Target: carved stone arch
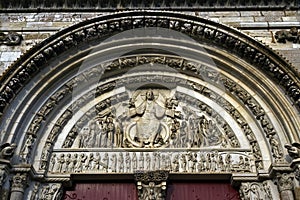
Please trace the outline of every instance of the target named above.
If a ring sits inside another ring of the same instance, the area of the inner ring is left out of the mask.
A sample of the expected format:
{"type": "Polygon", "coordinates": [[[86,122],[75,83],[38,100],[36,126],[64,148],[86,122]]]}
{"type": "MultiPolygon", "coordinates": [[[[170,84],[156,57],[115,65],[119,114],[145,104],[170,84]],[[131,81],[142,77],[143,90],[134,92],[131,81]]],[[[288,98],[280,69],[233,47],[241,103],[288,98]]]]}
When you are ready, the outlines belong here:
{"type": "MultiPolygon", "coordinates": [[[[27,52],[6,71],[1,78],[0,127],[6,132],[1,137],[2,142],[17,143],[16,154],[11,162],[14,172],[30,172],[30,179],[42,183],[55,182],[52,186],[41,187],[47,190],[53,186],[58,191],[62,183],[70,181],[72,173],[125,173],[125,165],[121,168],[121,164],[111,164],[129,152],[131,160],[135,156],[143,158],[143,166],[147,155],[156,160],[158,155],[172,161],[181,158],[185,160],[162,168],[173,174],[182,174],[189,173],[203,175],[220,174],[237,182],[268,180],[278,171],[289,171],[284,144],[299,141],[299,77],[297,72],[277,54],[267,47],[235,29],[202,18],[171,12],[136,11],[111,14],[88,20],[65,29],[50,37],[27,52]],[[94,122],[106,130],[105,134],[123,134],[122,146],[112,142],[110,146],[74,145],[86,128],[91,135],[89,126],[95,126],[94,122]],[[143,136],[137,136],[140,128],[147,127],[137,124],[146,111],[137,109],[149,104],[164,109],[163,115],[155,113],[150,120],[158,123],[155,137],[149,133],[151,140],[143,136]],[[199,142],[187,141],[191,146],[177,146],[172,144],[179,135],[184,122],[195,123],[194,130],[188,128],[189,133],[198,134],[204,130],[208,135],[198,137],[199,142]],[[201,165],[201,155],[221,159],[225,169],[213,169],[196,169],[195,165],[201,165]],[[101,164],[97,169],[86,167],[86,162],[92,162],[97,154],[103,158],[108,151],[110,165],[101,164]],[[82,164],[76,171],[74,163],[73,170],[66,169],[66,162],[70,163],[73,158],[82,164]],[[186,163],[188,159],[196,161],[190,163],[190,168],[179,166],[178,171],[174,165],[186,163]],[[191,106],[191,112],[194,118],[188,116],[183,108],[191,106]],[[143,31],[145,35],[137,35],[129,33],[143,31]],[[146,98],[148,90],[155,92],[146,98]],[[204,137],[213,137],[204,143],[204,137]],[[225,159],[232,159],[227,165],[225,159]],[[118,128],[118,119],[122,122],[118,128]],[[203,122],[208,128],[203,128],[203,122]],[[137,113],[128,115],[132,111],[137,113]]],[[[140,168],[132,168],[126,173],[133,173],[140,168]]],[[[33,181],[27,194],[34,189],[33,181]]],[[[147,169],[162,170],[158,166],[147,169]]],[[[245,182],[244,187],[253,187],[245,182]]]]}

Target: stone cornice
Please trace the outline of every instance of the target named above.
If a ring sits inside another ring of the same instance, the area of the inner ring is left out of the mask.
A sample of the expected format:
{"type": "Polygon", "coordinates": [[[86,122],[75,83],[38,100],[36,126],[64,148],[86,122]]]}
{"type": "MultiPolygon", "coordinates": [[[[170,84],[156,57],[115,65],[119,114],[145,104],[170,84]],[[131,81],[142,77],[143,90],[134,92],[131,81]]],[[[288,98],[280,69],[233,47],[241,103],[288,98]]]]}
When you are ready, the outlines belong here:
{"type": "Polygon", "coordinates": [[[130,1],[126,0],[120,1],[80,1],[82,0],[77,1],[73,0],[65,1],[61,1],[57,0],[44,2],[35,0],[23,1],[11,1],[8,3],[3,0],[1,0],[0,5],[3,10],[25,9],[34,9],[45,10],[49,9],[56,10],[72,10],[76,9],[83,10],[114,10],[147,9],[152,8],[150,9],[166,10],[164,9],[181,10],[201,9],[208,10],[223,10],[228,9],[237,10],[242,9],[246,10],[269,9],[291,9],[296,8],[300,5],[296,1],[292,3],[288,1],[284,0],[281,1],[276,4],[275,2],[271,1],[268,2],[260,0],[250,1],[232,1],[234,0],[226,1],[221,0],[199,1],[191,0],[185,1],[171,0],[167,0],[163,3],[157,0],[151,1],[130,1]]]}

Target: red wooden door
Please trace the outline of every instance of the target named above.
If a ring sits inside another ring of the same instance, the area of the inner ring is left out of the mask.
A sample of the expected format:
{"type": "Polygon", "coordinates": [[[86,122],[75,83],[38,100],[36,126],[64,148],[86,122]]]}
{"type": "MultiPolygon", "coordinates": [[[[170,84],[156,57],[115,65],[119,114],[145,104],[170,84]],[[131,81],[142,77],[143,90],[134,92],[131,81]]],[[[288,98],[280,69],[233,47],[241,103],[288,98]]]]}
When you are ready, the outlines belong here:
{"type": "Polygon", "coordinates": [[[76,184],[74,189],[66,191],[65,190],[64,198],[62,199],[69,200],[122,200],[138,200],[136,186],[134,183],[79,183],[77,184],[76,184]]]}
{"type": "Polygon", "coordinates": [[[227,183],[218,182],[218,183],[214,182],[210,183],[200,183],[175,182],[168,184],[168,189],[167,196],[166,200],[240,200],[238,191],[234,190],[231,185],[227,183]]]}

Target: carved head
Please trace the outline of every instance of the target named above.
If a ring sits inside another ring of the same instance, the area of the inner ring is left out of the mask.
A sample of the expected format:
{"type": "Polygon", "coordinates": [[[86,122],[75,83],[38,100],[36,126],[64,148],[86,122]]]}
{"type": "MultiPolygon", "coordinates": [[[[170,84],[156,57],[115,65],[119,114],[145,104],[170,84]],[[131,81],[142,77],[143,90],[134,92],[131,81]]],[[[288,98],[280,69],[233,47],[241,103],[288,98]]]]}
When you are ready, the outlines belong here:
{"type": "Polygon", "coordinates": [[[149,100],[154,100],[154,96],[153,91],[150,90],[146,92],[146,99],[149,100]]]}

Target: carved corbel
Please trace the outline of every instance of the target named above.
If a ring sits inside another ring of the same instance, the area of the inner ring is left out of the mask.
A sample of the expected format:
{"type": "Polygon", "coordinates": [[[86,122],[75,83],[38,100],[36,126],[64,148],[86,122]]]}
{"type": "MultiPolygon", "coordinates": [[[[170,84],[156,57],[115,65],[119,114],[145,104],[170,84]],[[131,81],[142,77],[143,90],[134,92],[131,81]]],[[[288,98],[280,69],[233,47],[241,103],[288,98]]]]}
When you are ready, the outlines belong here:
{"type": "Polygon", "coordinates": [[[138,194],[139,200],[150,200],[154,199],[159,200],[164,200],[166,197],[167,181],[169,172],[168,171],[158,170],[159,171],[155,171],[139,172],[135,173],[135,180],[137,184],[138,194]]]}

